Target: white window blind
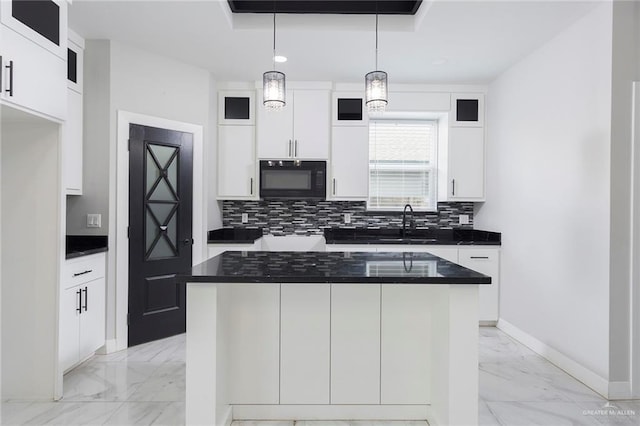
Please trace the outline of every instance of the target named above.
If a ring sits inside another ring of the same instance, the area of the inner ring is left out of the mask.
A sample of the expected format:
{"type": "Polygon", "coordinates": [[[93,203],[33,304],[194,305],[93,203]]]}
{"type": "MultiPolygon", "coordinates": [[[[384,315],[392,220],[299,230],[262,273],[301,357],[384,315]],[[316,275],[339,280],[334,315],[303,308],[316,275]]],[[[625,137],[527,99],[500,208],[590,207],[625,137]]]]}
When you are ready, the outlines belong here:
{"type": "Polygon", "coordinates": [[[414,210],[431,211],[437,210],[436,197],[436,159],[437,121],[427,120],[422,121],[410,120],[371,120],[369,130],[369,194],[367,206],[368,210],[402,210],[405,204],[411,204],[414,210]]]}

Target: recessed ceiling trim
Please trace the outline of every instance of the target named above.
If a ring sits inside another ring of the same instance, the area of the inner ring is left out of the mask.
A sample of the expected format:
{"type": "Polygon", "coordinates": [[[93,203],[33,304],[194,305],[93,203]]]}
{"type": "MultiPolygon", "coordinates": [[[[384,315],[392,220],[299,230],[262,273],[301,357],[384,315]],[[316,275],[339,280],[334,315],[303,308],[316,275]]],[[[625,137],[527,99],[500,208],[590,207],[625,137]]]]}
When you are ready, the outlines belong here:
{"type": "Polygon", "coordinates": [[[272,1],[258,0],[228,0],[230,10],[234,13],[276,13],[281,14],[285,13],[294,14],[367,14],[394,15],[414,15],[419,9],[422,0],[385,0],[381,1],[367,0],[346,0],[342,1],[328,0],[276,0],[272,1]]]}

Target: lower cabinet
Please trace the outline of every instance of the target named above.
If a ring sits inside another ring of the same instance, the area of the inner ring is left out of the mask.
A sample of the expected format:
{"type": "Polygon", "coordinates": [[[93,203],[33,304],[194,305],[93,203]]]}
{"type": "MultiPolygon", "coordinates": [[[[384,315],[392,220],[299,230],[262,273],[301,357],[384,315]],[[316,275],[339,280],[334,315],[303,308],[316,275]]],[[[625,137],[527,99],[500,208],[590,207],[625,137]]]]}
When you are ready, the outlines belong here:
{"type": "Polygon", "coordinates": [[[229,382],[229,404],[279,404],[279,384],[280,350],[279,346],[280,330],[280,284],[261,284],[238,284],[229,287],[227,299],[229,332],[228,336],[229,382]]]}
{"type": "Polygon", "coordinates": [[[499,249],[473,248],[461,248],[459,251],[458,263],[463,266],[492,277],[492,281],[490,285],[483,285],[479,287],[479,316],[481,323],[496,323],[499,318],[499,269],[499,249]]]}
{"type": "Polygon", "coordinates": [[[380,285],[374,284],[340,284],[331,286],[331,404],[380,404],[380,285]]]}
{"type": "Polygon", "coordinates": [[[281,284],[280,369],[280,404],[329,404],[330,368],[330,284],[281,284]]]}
{"type": "Polygon", "coordinates": [[[380,372],[381,404],[430,404],[431,324],[430,295],[430,286],[419,286],[407,284],[383,284],[381,298],[381,363],[380,372]]]}
{"type": "Polygon", "coordinates": [[[60,300],[60,324],[59,363],[62,370],[66,371],[95,353],[105,342],[105,305],[106,301],[105,292],[105,254],[101,254],[70,260],[65,265],[63,275],[63,287],[60,300]]]}

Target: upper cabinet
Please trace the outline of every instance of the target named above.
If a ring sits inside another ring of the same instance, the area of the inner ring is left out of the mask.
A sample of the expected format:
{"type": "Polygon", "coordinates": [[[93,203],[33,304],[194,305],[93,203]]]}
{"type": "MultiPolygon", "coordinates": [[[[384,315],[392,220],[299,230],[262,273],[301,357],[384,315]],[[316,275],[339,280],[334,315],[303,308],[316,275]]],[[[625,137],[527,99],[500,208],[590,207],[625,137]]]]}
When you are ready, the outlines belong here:
{"type": "Polygon", "coordinates": [[[2,41],[0,49],[0,102],[17,108],[49,117],[62,121],[66,120],[67,110],[66,84],[67,66],[67,2],[63,0],[25,1],[13,0],[0,2],[0,29],[2,41]]]}
{"type": "Polygon", "coordinates": [[[276,159],[293,158],[307,160],[327,160],[329,155],[330,121],[330,95],[328,90],[289,90],[286,96],[286,105],[281,111],[267,111],[262,105],[262,93],[258,94],[257,123],[257,142],[259,159],[276,159]]]}
{"type": "Polygon", "coordinates": [[[218,95],[218,124],[223,125],[255,125],[255,96],[253,91],[220,91],[218,95]]]}
{"type": "Polygon", "coordinates": [[[452,97],[452,103],[450,121],[450,125],[453,127],[484,127],[484,95],[476,93],[474,94],[454,94],[452,97]]]}
{"type": "Polygon", "coordinates": [[[364,126],[368,125],[368,114],[364,102],[363,94],[356,92],[333,92],[332,97],[332,126],[364,126]]]}
{"type": "Polygon", "coordinates": [[[82,195],[83,187],[83,64],[84,40],[74,32],[69,30],[67,70],[67,119],[63,127],[64,179],[66,195],[82,195]]]}

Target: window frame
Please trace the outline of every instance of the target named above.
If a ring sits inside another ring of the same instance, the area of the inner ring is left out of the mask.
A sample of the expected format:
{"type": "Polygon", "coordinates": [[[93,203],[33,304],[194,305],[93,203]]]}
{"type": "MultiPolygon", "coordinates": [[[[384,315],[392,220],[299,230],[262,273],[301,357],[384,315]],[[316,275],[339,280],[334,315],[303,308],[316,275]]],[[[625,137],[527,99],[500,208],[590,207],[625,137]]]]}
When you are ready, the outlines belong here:
{"type": "MultiPolygon", "coordinates": [[[[434,213],[438,212],[438,176],[439,172],[438,165],[438,148],[440,137],[440,126],[443,124],[439,118],[413,118],[397,116],[389,117],[379,116],[381,117],[370,117],[368,128],[371,133],[371,126],[378,122],[391,122],[414,123],[420,124],[429,123],[433,123],[434,127],[434,132],[433,141],[431,149],[431,157],[433,160],[430,164],[430,180],[429,185],[432,191],[430,194],[434,204],[430,207],[418,207],[411,205],[414,212],[423,212],[434,213]]],[[[402,212],[406,203],[393,207],[376,208],[370,206],[371,196],[371,158],[369,150],[368,154],[367,187],[368,189],[365,207],[365,214],[392,213],[402,212]]],[[[371,144],[371,137],[369,137],[369,144],[371,144]]]]}

